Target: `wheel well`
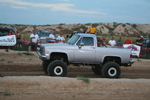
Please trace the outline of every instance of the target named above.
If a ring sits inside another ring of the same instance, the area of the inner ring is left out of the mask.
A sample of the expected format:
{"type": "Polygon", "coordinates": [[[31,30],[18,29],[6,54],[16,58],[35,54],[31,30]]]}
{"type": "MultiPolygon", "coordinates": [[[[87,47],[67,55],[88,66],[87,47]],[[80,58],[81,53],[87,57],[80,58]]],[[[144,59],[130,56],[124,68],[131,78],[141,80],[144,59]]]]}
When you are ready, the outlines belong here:
{"type": "Polygon", "coordinates": [[[68,62],[68,58],[67,54],[63,53],[53,52],[55,53],[51,53],[50,57],[50,61],[57,60],[63,60],[64,62],[68,62]]]}
{"type": "Polygon", "coordinates": [[[107,62],[111,62],[109,61],[115,62],[120,65],[121,63],[121,59],[122,58],[118,57],[113,56],[115,57],[109,56],[108,56],[104,58],[103,64],[107,62]]]}

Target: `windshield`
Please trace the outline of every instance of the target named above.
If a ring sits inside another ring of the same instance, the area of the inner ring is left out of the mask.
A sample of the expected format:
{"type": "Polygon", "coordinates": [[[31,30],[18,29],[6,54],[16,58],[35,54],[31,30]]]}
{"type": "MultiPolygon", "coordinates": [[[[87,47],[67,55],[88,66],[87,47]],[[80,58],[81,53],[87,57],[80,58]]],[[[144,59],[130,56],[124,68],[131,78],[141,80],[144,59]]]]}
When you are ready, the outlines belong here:
{"type": "Polygon", "coordinates": [[[48,37],[51,32],[49,31],[38,31],[37,33],[39,37],[48,37]]]}
{"type": "Polygon", "coordinates": [[[78,35],[73,35],[67,42],[67,43],[72,45],[77,41],[80,36],[78,35]]]}
{"type": "Polygon", "coordinates": [[[10,30],[15,34],[16,32],[14,30],[9,29],[0,29],[0,36],[6,36],[9,31],[10,30]]]}

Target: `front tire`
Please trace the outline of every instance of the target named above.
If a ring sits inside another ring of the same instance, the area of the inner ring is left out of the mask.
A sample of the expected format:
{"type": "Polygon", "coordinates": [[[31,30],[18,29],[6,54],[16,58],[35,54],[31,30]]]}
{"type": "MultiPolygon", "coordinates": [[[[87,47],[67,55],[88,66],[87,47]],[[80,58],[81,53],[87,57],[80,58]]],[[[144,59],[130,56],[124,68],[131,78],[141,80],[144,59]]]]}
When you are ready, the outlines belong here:
{"type": "Polygon", "coordinates": [[[43,61],[42,63],[42,67],[43,71],[47,74],[47,70],[49,63],[48,61],[43,61]]]}
{"type": "Polygon", "coordinates": [[[119,65],[117,63],[113,62],[109,62],[105,63],[102,67],[102,69],[101,72],[103,77],[106,78],[119,78],[120,74],[121,74],[121,70],[119,65]]]}
{"type": "Polygon", "coordinates": [[[63,61],[59,60],[55,60],[51,62],[48,66],[47,71],[48,75],[53,76],[62,76],[63,77],[67,75],[67,66],[63,61]]]}

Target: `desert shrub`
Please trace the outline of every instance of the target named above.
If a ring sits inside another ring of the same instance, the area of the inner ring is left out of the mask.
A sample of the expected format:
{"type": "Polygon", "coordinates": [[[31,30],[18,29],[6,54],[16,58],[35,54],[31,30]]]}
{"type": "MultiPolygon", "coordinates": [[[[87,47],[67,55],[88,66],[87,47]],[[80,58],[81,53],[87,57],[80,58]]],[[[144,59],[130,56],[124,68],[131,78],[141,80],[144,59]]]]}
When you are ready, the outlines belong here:
{"type": "Polygon", "coordinates": [[[132,25],[130,23],[126,23],[128,25],[132,25]]]}
{"type": "Polygon", "coordinates": [[[9,49],[6,49],[5,52],[9,52],[9,49]]]}
{"type": "Polygon", "coordinates": [[[90,79],[89,78],[85,78],[81,76],[77,76],[78,81],[79,80],[83,80],[81,81],[85,82],[89,84],[90,83],[90,79]]]}
{"type": "Polygon", "coordinates": [[[82,30],[87,30],[88,28],[83,25],[82,25],[78,28],[84,29],[82,30]]]}
{"type": "Polygon", "coordinates": [[[13,63],[13,61],[8,61],[8,63],[13,63]]]}
{"type": "Polygon", "coordinates": [[[35,55],[33,53],[29,52],[24,52],[21,54],[30,55],[35,55]]]}
{"type": "Polygon", "coordinates": [[[37,26],[35,25],[33,27],[35,30],[37,26]]]}
{"type": "Polygon", "coordinates": [[[137,25],[136,24],[132,24],[132,27],[136,29],[137,25]]]}
{"type": "Polygon", "coordinates": [[[123,27],[127,26],[125,25],[127,24],[122,24],[123,27]]]}
{"type": "Polygon", "coordinates": [[[5,59],[1,59],[1,61],[5,61],[5,59]]]}
{"type": "Polygon", "coordinates": [[[22,53],[20,52],[18,52],[18,55],[22,55],[22,53]]]}
{"type": "Polygon", "coordinates": [[[113,22],[113,26],[116,27],[117,26],[117,22],[113,22]]]}
{"type": "Polygon", "coordinates": [[[91,23],[87,23],[84,25],[91,25],[91,23]]]}
{"type": "Polygon", "coordinates": [[[58,25],[65,25],[65,23],[61,23],[58,25]]]}
{"type": "Polygon", "coordinates": [[[62,33],[66,34],[70,34],[74,31],[68,29],[64,29],[63,28],[62,33]]]}
{"type": "Polygon", "coordinates": [[[97,23],[92,24],[95,26],[93,27],[96,27],[100,24],[97,23]]]}
{"type": "Polygon", "coordinates": [[[144,36],[147,34],[142,31],[139,31],[140,34],[144,36]]]}
{"type": "Polygon", "coordinates": [[[0,94],[3,94],[5,96],[11,96],[11,93],[6,91],[7,92],[0,92],[0,94]]]}

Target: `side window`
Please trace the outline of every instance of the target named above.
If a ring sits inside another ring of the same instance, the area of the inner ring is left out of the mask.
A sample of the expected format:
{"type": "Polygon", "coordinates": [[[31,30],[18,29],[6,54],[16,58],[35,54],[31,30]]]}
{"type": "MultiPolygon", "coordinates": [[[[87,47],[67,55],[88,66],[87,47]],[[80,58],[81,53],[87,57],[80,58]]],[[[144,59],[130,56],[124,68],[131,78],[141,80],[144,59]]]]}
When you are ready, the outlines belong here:
{"type": "Polygon", "coordinates": [[[77,45],[79,46],[81,43],[82,38],[78,41],[77,45]]]}
{"type": "Polygon", "coordinates": [[[81,38],[78,42],[77,45],[80,45],[80,43],[84,43],[84,46],[94,46],[94,39],[91,37],[85,37],[81,38]]]}

